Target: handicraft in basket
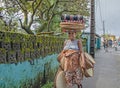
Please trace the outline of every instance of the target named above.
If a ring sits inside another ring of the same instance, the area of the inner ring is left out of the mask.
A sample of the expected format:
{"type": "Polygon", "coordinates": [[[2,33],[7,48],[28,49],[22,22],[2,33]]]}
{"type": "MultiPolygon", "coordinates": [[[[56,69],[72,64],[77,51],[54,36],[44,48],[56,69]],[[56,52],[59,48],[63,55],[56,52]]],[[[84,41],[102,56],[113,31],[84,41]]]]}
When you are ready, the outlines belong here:
{"type": "Polygon", "coordinates": [[[71,15],[72,16],[69,15],[61,17],[62,23],[61,21],[60,26],[63,32],[66,32],[70,30],[80,31],[84,29],[85,29],[85,25],[84,21],[83,16],[71,15]]]}

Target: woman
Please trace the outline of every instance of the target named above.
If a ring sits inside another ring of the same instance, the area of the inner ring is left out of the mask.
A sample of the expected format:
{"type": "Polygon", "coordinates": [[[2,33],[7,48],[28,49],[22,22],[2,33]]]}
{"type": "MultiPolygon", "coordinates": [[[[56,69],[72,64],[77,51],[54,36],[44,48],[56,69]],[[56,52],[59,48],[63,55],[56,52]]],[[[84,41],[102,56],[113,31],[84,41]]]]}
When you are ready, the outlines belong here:
{"type": "MultiPolygon", "coordinates": [[[[68,33],[69,39],[64,42],[64,46],[63,51],[62,51],[60,56],[64,57],[65,57],[64,60],[64,64],[63,68],[65,75],[65,79],[67,84],[67,88],[74,88],[72,86],[74,85],[72,84],[77,84],[79,88],[80,88],[82,77],[82,75],[80,67],[85,68],[84,59],[84,57],[82,53],[83,52],[82,48],[82,44],[81,40],[76,39],[76,31],[74,30],[69,30],[68,33]],[[82,57],[81,60],[82,64],[81,62],[81,66],[79,62],[80,56],[82,57]]],[[[58,59],[60,63],[62,58],[61,59],[60,57],[58,59]]]]}

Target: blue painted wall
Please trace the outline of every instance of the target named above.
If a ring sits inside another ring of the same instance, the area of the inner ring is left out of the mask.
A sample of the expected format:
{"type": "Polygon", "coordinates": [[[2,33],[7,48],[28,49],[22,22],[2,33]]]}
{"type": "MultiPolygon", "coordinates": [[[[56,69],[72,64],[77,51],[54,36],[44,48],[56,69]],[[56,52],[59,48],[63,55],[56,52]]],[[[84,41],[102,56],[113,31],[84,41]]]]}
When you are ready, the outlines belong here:
{"type": "MultiPolygon", "coordinates": [[[[81,37],[84,38],[88,39],[87,40],[87,45],[86,43],[87,50],[86,50],[89,54],[90,52],[90,33],[83,33],[81,37]]],[[[100,49],[101,45],[101,38],[99,37],[94,36],[96,37],[95,40],[95,49],[100,49]]]]}
{"type": "Polygon", "coordinates": [[[101,45],[101,39],[102,38],[98,37],[94,39],[96,39],[95,42],[96,40],[95,44],[95,48],[97,49],[100,49],[101,45]]]}
{"type": "Polygon", "coordinates": [[[57,70],[53,70],[58,67],[58,64],[57,59],[56,59],[58,54],[52,54],[54,55],[50,55],[43,58],[39,58],[34,60],[34,65],[32,65],[27,61],[20,63],[16,64],[18,65],[12,64],[0,64],[0,88],[23,88],[22,85],[24,83],[28,81],[28,80],[32,80],[33,84],[34,83],[34,79],[36,79],[36,78],[39,73],[44,71],[44,65],[47,63],[49,63],[49,66],[51,70],[55,71],[54,74],[56,71],[57,70]]]}
{"type": "Polygon", "coordinates": [[[86,50],[89,54],[90,52],[90,36],[85,34],[84,34],[80,37],[88,39],[87,40],[87,41],[86,44],[87,42],[86,46],[87,50],[86,50]]]}

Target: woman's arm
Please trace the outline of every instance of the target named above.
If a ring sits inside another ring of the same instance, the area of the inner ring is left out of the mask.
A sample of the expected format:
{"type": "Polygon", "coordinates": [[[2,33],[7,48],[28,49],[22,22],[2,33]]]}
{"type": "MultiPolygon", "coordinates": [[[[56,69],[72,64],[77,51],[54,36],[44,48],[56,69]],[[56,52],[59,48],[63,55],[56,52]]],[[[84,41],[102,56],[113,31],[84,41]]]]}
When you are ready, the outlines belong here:
{"type": "Polygon", "coordinates": [[[64,48],[66,44],[66,39],[64,42],[62,51],[59,53],[58,58],[57,57],[58,62],[60,62],[63,56],[65,51],[64,48]]]}
{"type": "Polygon", "coordinates": [[[83,52],[82,41],[80,38],[78,41],[78,46],[80,54],[81,53],[83,52]]]}
{"type": "Polygon", "coordinates": [[[61,53],[63,53],[67,50],[64,50],[64,48],[67,42],[67,40],[65,40],[63,45],[63,49],[62,49],[61,53]]]}
{"type": "Polygon", "coordinates": [[[85,68],[85,61],[83,49],[82,44],[82,40],[80,38],[78,41],[79,52],[81,57],[82,65],[81,63],[82,68],[85,68]]]}
{"type": "Polygon", "coordinates": [[[67,40],[65,40],[64,43],[63,48],[64,48],[67,42],[67,40]]]}

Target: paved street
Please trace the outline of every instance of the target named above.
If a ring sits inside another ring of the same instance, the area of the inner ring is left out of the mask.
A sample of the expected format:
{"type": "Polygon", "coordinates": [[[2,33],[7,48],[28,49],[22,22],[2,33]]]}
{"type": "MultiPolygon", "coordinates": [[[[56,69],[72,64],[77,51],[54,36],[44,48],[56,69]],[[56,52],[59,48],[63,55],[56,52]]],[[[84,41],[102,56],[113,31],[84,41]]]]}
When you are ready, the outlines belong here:
{"type": "Polygon", "coordinates": [[[102,49],[97,51],[95,56],[95,60],[96,62],[95,67],[94,76],[90,78],[85,78],[83,81],[83,88],[120,88],[120,49],[117,50],[119,51],[115,51],[115,49],[114,48],[110,48],[109,47],[108,52],[105,52],[103,48],[102,49]]]}

